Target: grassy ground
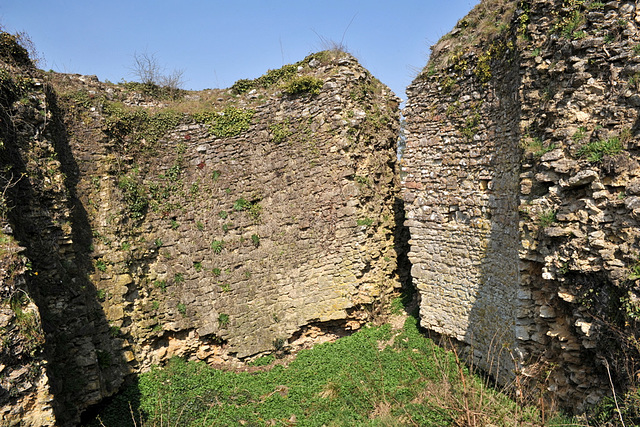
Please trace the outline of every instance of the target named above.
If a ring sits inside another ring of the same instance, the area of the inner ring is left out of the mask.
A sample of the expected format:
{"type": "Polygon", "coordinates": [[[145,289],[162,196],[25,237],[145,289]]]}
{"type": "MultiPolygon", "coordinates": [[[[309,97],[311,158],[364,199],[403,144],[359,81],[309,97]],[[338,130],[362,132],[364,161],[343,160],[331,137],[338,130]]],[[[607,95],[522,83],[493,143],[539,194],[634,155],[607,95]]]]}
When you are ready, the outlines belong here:
{"type": "MultiPolygon", "coordinates": [[[[377,327],[367,327],[350,336],[300,352],[287,366],[277,365],[261,372],[237,373],[213,369],[202,363],[173,359],[167,367],[155,369],[140,376],[138,380],[103,409],[92,425],[115,426],[339,426],[392,426],[407,425],[420,426],[543,425],[539,412],[532,407],[522,408],[507,397],[485,386],[482,380],[469,374],[452,353],[444,351],[419,331],[415,317],[407,317],[404,325],[395,330],[390,324],[377,327]]],[[[559,419],[545,425],[576,425],[559,419]]]]}

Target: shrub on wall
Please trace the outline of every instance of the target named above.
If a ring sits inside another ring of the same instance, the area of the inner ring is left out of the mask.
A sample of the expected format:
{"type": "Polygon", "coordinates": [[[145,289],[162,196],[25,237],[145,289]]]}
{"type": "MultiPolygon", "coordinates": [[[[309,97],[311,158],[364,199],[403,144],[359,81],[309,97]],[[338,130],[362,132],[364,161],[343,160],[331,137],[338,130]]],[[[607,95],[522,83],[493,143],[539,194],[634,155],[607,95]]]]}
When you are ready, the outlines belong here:
{"type": "Polygon", "coordinates": [[[294,79],[284,85],[283,92],[290,95],[297,95],[304,94],[315,95],[319,94],[323,84],[323,80],[310,76],[303,76],[294,79]]]}

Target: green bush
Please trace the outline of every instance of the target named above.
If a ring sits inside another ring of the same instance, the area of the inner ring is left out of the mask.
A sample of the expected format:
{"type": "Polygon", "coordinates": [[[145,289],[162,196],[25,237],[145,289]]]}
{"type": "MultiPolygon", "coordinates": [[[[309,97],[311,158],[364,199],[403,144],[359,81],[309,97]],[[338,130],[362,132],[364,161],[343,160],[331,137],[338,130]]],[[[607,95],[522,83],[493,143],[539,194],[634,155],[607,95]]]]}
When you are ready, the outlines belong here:
{"type": "Polygon", "coordinates": [[[241,94],[247,92],[255,87],[255,83],[254,80],[246,79],[240,79],[233,84],[230,89],[235,94],[241,94]]]}
{"type": "Polygon", "coordinates": [[[12,34],[2,31],[0,27],[0,58],[8,62],[21,66],[32,66],[32,63],[29,57],[29,53],[26,48],[21,45],[21,42],[26,41],[30,43],[25,33],[12,34]]]}
{"type": "Polygon", "coordinates": [[[310,76],[302,76],[291,80],[283,86],[283,92],[290,95],[297,95],[304,94],[315,95],[319,94],[321,89],[323,85],[323,81],[317,78],[310,76]]]}
{"type": "Polygon", "coordinates": [[[288,128],[290,124],[288,118],[282,122],[270,125],[269,128],[272,136],[272,140],[277,143],[281,142],[285,140],[294,133],[288,128]]]}
{"type": "Polygon", "coordinates": [[[141,108],[130,108],[118,103],[105,103],[103,109],[105,116],[105,132],[112,137],[121,140],[128,136],[132,137],[134,141],[139,141],[143,139],[149,143],[153,143],[163,136],[171,129],[175,128],[182,121],[182,114],[171,110],[165,110],[149,116],[148,110],[141,108]]]}
{"type": "Polygon", "coordinates": [[[205,112],[194,114],[194,121],[210,125],[209,133],[218,137],[223,138],[231,137],[239,135],[248,130],[251,124],[251,120],[256,111],[249,109],[243,110],[230,106],[218,113],[214,112],[205,112]]]}

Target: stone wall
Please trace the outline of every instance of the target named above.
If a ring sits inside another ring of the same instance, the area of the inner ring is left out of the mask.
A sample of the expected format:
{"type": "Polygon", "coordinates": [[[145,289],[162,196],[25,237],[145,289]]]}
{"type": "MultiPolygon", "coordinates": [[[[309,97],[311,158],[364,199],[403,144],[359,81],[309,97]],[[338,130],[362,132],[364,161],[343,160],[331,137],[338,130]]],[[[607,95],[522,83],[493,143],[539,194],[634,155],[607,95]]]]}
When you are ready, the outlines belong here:
{"type": "MultiPolygon", "coordinates": [[[[520,107],[511,90],[519,85],[520,77],[513,50],[506,55],[504,65],[487,81],[482,81],[473,74],[470,66],[452,66],[430,76],[422,75],[407,89],[409,98],[404,114],[407,120],[407,146],[403,157],[404,187],[408,225],[411,235],[409,256],[412,263],[412,277],[421,297],[420,322],[423,327],[466,343],[472,348],[474,363],[505,380],[513,378],[514,366],[511,352],[515,351],[515,320],[517,290],[519,237],[517,211],[520,155],[518,145],[520,107]]],[[[507,36],[500,43],[508,43],[507,36]]]]}
{"type": "Polygon", "coordinates": [[[237,364],[266,353],[285,351],[325,329],[353,330],[370,320],[376,305],[400,285],[395,242],[396,219],[403,216],[397,201],[396,142],[399,129],[398,99],[349,55],[326,51],[253,81],[241,81],[230,90],[210,90],[194,93],[160,94],[142,85],[111,85],[90,77],[11,69],[11,79],[25,83],[19,95],[8,104],[15,130],[2,135],[9,172],[26,177],[7,193],[7,204],[12,207],[6,220],[33,267],[24,286],[42,314],[48,375],[55,400],[51,401],[59,425],[77,422],[80,411],[117,391],[126,376],[178,355],[214,364],[237,364]]]}
{"type": "Polygon", "coordinates": [[[404,168],[404,197],[407,202],[414,281],[422,296],[421,310],[423,326],[471,345],[475,362],[500,375],[503,381],[512,378],[537,380],[548,402],[579,412],[610,391],[607,368],[621,391],[632,381],[638,358],[638,300],[637,269],[638,239],[636,214],[637,136],[638,17],[634,2],[571,2],[569,1],[483,2],[434,47],[430,63],[410,87],[406,115],[409,130],[404,168]]]}

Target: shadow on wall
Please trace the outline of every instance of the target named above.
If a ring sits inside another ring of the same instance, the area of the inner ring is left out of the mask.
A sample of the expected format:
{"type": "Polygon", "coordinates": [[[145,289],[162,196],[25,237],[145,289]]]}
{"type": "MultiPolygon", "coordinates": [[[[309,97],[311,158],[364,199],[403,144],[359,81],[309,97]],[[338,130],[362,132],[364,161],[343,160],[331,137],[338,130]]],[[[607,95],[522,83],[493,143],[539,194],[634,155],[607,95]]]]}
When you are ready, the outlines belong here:
{"type": "Polygon", "coordinates": [[[409,292],[412,296],[415,292],[412,282],[411,275],[411,262],[408,256],[410,245],[409,247],[410,232],[409,227],[405,225],[405,203],[402,198],[396,197],[394,203],[394,217],[395,221],[394,244],[394,249],[396,254],[397,264],[397,275],[402,287],[403,294],[409,292]]]}
{"type": "Polygon", "coordinates": [[[76,193],[79,176],[79,169],[69,146],[68,135],[56,104],[56,95],[47,87],[46,92],[47,107],[52,114],[52,120],[34,128],[25,120],[3,134],[13,174],[24,174],[29,179],[23,179],[9,191],[8,197],[14,207],[9,214],[9,221],[20,244],[26,248],[26,255],[32,264],[33,274],[28,278],[27,289],[40,311],[46,340],[44,357],[48,361],[47,370],[55,415],[59,425],[74,425],[79,419],[79,410],[116,391],[126,371],[126,363],[116,342],[109,335],[109,325],[98,299],[97,290],[88,277],[94,269],[91,257],[92,233],[86,212],[76,193]]]}
{"type": "Polygon", "coordinates": [[[485,102],[486,140],[477,142],[483,145],[484,155],[490,160],[483,167],[482,173],[491,175],[491,179],[486,185],[476,182],[485,213],[479,228],[469,227],[470,239],[477,239],[480,255],[479,270],[472,286],[471,307],[468,317],[468,326],[463,340],[470,345],[469,353],[470,362],[487,372],[499,384],[504,386],[514,381],[517,365],[520,361],[516,337],[516,327],[518,311],[518,290],[520,286],[519,256],[520,244],[519,217],[520,171],[522,155],[520,145],[520,104],[517,93],[510,90],[520,87],[520,76],[517,67],[509,67],[504,75],[496,76],[486,91],[489,98],[485,102]]]}

